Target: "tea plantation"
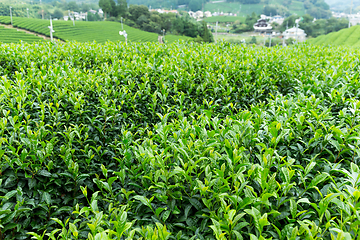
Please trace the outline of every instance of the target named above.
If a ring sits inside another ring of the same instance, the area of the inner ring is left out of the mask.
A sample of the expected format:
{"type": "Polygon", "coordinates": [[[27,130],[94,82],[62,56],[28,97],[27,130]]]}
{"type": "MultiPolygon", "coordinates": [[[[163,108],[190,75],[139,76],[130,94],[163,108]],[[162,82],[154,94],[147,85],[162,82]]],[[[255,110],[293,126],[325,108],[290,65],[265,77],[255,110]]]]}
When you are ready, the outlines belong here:
{"type": "MultiPolygon", "coordinates": [[[[122,30],[120,22],[110,22],[106,21],[96,22],[76,21],[74,27],[72,21],[53,21],[53,26],[55,31],[53,34],[55,38],[66,41],[90,42],[95,41],[98,43],[104,43],[107,41],[125,41],[124,37],[119,35],[119,31],[122,30]]],[[[17,17],[13,17],[13,26],[33,32],[49,36],[50,34],[48,26],[50,25],[50,20],[32,19],[17,17]]],[[[124,24],[123,27],[128,35],[128,40],[134,42],[158,42],[158,34],[144,31],[130,27],[124,24]]],[[[172,35],[170,34],[165,36],[165,40],[169,43],[179,40],[191,40],[191,37],[172,35]]],[[[0,16],[0,23],[6,24],[10,24],[10,17],[4,16],[0,16]]]]}
{"type": "Polygon", "coordinates": [[[33,42],[44,41],[44,39],[33,35],[32,34],[28,34],[24,32],[18,31],[15,29],[11,29],[0,26],[0,42],[5,43],[11,43],[15,42],[15,43],[20,41],[31,43],[33,42]]]}
{"type": "Polygon", "coordinates": [[[360,171],[358,166],[360,158],[360,107],[359,50],[301,45],[284,48],[247,48],[237,45],[183,43],[163,45],[153,43],[105,44],[71,42],[54,44],[46,43],[0,45],[0,239],[151,239],[340,239],[358,239],[360,215],[360,171]]]}
{"type": "Polygon", "coordinates": [[[356,47],[360,47],[360,26],[357,25],[350,28],[343,29],[337,32],[333,32],[326,35],[322,35],[316,38],[310,39],[309,38],[308,42],[315,45],[326,45],[356,47]]]}

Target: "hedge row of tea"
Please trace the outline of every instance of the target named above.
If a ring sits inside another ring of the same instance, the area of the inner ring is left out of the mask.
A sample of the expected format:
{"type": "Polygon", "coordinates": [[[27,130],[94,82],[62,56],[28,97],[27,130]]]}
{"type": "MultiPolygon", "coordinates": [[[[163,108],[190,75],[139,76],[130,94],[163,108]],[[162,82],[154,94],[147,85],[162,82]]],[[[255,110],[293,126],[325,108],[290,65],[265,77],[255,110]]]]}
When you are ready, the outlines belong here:
{"type": "MultiPolygon", "coordinates": [[[[53,27],[55,32],[53,34],[55,38],[65,41],[90,42],[95,41],[98,43],[104,43],[107,41],[111,41],[115,42],[120,41],[125,41],[124,37],[119,35],[119,31],[122,30],[120,22],[110,22],[106,21],[96,22],[76,21],[74,27],[72,21],[53,21],[53,27]]],[[[19,17],[13,17],[13,26],[33,32],[49,36],[50,34],[48,26],[50,26],[50,21],[48,20],[23,18],[19,17]]],[[[129,41],[136,42],[158,42],[158,34],[147,32],[124,25],[123,26],[124,30],[127,32],[129,41]]],[[[190,40],[193,39],[185,36],[170,35],[166,35],[165,40],[170,43],[179,40],[190,40]]],[[[6,24],[10,24],[10,17],[4,16],[0,16],[0,23],[6,24]]]]}
{"type": "Polygon", "coordinates": [[[36,239],[285,239],[354,239],[358,237],[360,216],[360,171],[358,167],[360,150],[359,51],[302,45],[286,48],[246,48],[236,45],[200,45],[193,43],[162,45],[150,43],[121,45],[110,43],[105,44],[77,43],[58,44],[43,43],[31,45],[0,45],[0,196],[0,239],[28,239],[31,235],[36,239]]]}
{"type": "Polygon", "coordinates": [[[45,40],[41,38],[33,35],[32,34],[28,34],[24,32],[18,31],[15,29],[11,29],[0,26],[0,42],[5,43],[16,43],[20,41],[31,43],[34,42],[43,41],[45,40]]]}

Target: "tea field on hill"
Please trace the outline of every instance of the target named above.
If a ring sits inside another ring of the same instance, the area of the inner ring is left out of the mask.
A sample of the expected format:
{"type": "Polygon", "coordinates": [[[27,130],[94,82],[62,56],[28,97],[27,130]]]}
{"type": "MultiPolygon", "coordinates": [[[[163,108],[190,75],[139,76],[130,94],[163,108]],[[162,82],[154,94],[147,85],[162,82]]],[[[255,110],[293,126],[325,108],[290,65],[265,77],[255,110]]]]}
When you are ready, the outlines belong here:
{"type": "MultiPolygon", "coordinates": [[[[64,41],[90,42],[95,41],[98,43],[104,43],[107,41],[111,41],[115,42],[120,41],[125,41],[124,37],[119,35],[119,33],[122,29],[120,23],[104,21],[96,22],[76,21],[74,27],[72,21],[53,21],[53,25],[55,32],[53,33],[54,37],[64,41]]],[[[50,36],[49,28],[50,22],[49,20],[33,19],[13,17],[13,26],[33,32],[42,34],[48,36],[50,36]]],[[[158,34],[147,32],[134,28],[128,26],[124,24],[123,26],[128,35],[128,40],[134,42],[158,42],[158,34]]],[[[191,37],[172,35],[170,34],[165,36],[166,41],[170,43],[179,40],[191,40],[191,37]]],[[[10,24],[10,17],[0,16],[0,23],[6,24],[10,24]]]]}
{"type": "Polygon", "coordinates": [[[337,32],[333,32],[326,35],[322,35],[316,38],[310,39],[308,41],[309,43],[317,45],[326,45],[356,47],[360,47],[360,26],[357,25],[350,28],[343,29],[337,32]]]}
{"type": "Polygon", "coordinates": [[[31,43],[33,42],[44,41],[44,39],[33,35],[32,34],[28,34],[24,32],[18,31],[15,29],[11,29],[0,26],[0,42],[5,43],[18,43],[21,39],[21,41],[31,43]]]}
{"type": "Polygon", "coordinates": [[[268,48],[246,47],[224,43],[214,44],[179,43],[166,45],[153,43],[105,44],[71,42],[53,44],[47,42],[30,44],[1,44],[0,52],[0,239],[88,239],[217,239],[355,239],[359,237],[360,205],[360,171],[358,166],[360,158],[360,106],[359,51],[354,50],[307,45],[268,48]]]}

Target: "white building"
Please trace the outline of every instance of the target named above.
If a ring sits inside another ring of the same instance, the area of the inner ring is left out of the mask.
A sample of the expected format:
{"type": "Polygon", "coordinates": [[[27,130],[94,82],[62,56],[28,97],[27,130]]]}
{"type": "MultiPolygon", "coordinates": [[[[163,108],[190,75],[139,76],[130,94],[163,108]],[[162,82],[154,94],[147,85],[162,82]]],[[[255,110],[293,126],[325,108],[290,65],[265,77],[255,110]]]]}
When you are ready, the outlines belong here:
{"type": "Polygon", "coordinates": [[[294,27],[289,29],[287,29],[284,33],[283,31],[283,36],[285,40],[291,38],[292,38],[298,41],[305,41],[306,39],[306,35],[305,31],[299,28],[294,27]]]}
{"type": "Polygon", "coordinates": [[[280,25],[284,22],[284,17],[283,17],[279,15],[275,15],[275,16],[271,18],[270,22],[273,23],[271,22],[275,22],[280,25]]]}
{"type": "Polygon", "coordinates": [[[195,12],[191,11],[188,12],[188,13],[190,17],[191,17],[195,18],[195,12]]]}
{"type": "Polygon", "coordinates": [[[206,17],[211,17],[212,15],[210,11],[205,11],[204,14],[206,17]]]}
{"type": "Polygon", "coordinates": [[[272,32],[272,27],[270,23],[265,20],[267,19],[262,18],[260,19],[253,25],[255,32],[272,32]]]}
{"type": "Polygon", "coordinates": [[[270,20],[271,20],[271,17],[269,16],[267,16],[263,14],[261,14],[260,17],[261,19],[270,20]]]}
{"type": "Polygon", "coordinates": [[[202,11],[199,11],[195,12],[196,19],[197,18],[203,18],[204,17],[204,13],[202,11]]]}
{"type": "Polygon", "coordinates": [[[99,16],[102,17],[103,17],[104,13],[102,9],[99,9],[98,12],[99,16]]]}

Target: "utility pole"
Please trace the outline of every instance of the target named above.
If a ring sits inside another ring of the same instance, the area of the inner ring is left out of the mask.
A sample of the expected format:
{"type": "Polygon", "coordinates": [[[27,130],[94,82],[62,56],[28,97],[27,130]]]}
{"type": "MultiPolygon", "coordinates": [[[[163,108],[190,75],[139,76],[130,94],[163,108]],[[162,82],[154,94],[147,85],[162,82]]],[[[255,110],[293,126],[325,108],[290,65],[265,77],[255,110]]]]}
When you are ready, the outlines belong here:
{"type": "Polygon", "coordinates": [[[121,16],[121,25],[123,31],[123,18],[121,16]]]}
{"type": "Polygon", "coordinates": [[[29,18],[29,8],[27,8],[27,18],[29,18]]]}
{"type": "Polygon", "coordinates": [[[70,10],[68,10],[68,14],[71,21],[72,19],[73,23],[73,26],[75,26],[74,17],[75,16],[71,17],[70,10]]]}
{"type": "Polygon", "coordinates": [[[52,20],[50,15],[50,26],[48,27],[50,30],[50,37],[52,43],[53,41],[53,32],[55,32],[53,29],[52,20]]]}
{"type": "Polygon", "coordinates": [[[12,10],[11,12],[12,7],[10,5],[10,15],[11,21],[11,25],[13,25],[12,14],[12,10]]]}
{"type": "Polygon", "coordinates": [[[44,19],[44,10],[42,10],[42,19],[44,19]]]}
{"type": "Polygon", "coordinates": [[[217,43],[217,33],[218,25],[218,21],[216,22],[215,35],[215,43],[217,43]]]}
{"type": "Polygon", "coordinates": [[[352,12],[353,0],[351,2],[350,12],[349,19],[349,27],[348,25],[349,29],[351,26],[351,22],[350,21],[352,12]]]}
{"type": "Polygon", "coordinates": [[[296,30],[296,45],[298,42],[298,23],[297,21],[296,30]]]}
{"type": "Polygon", "coordinates": [[[272,34],[270,34],[270,36],[269,47],[271,47],[272,34]]]}
{"type": "Polygon", "coordinates": [[[266,45],[266,34],[265,32],[264,41],[264,48],[266,45]]]}

